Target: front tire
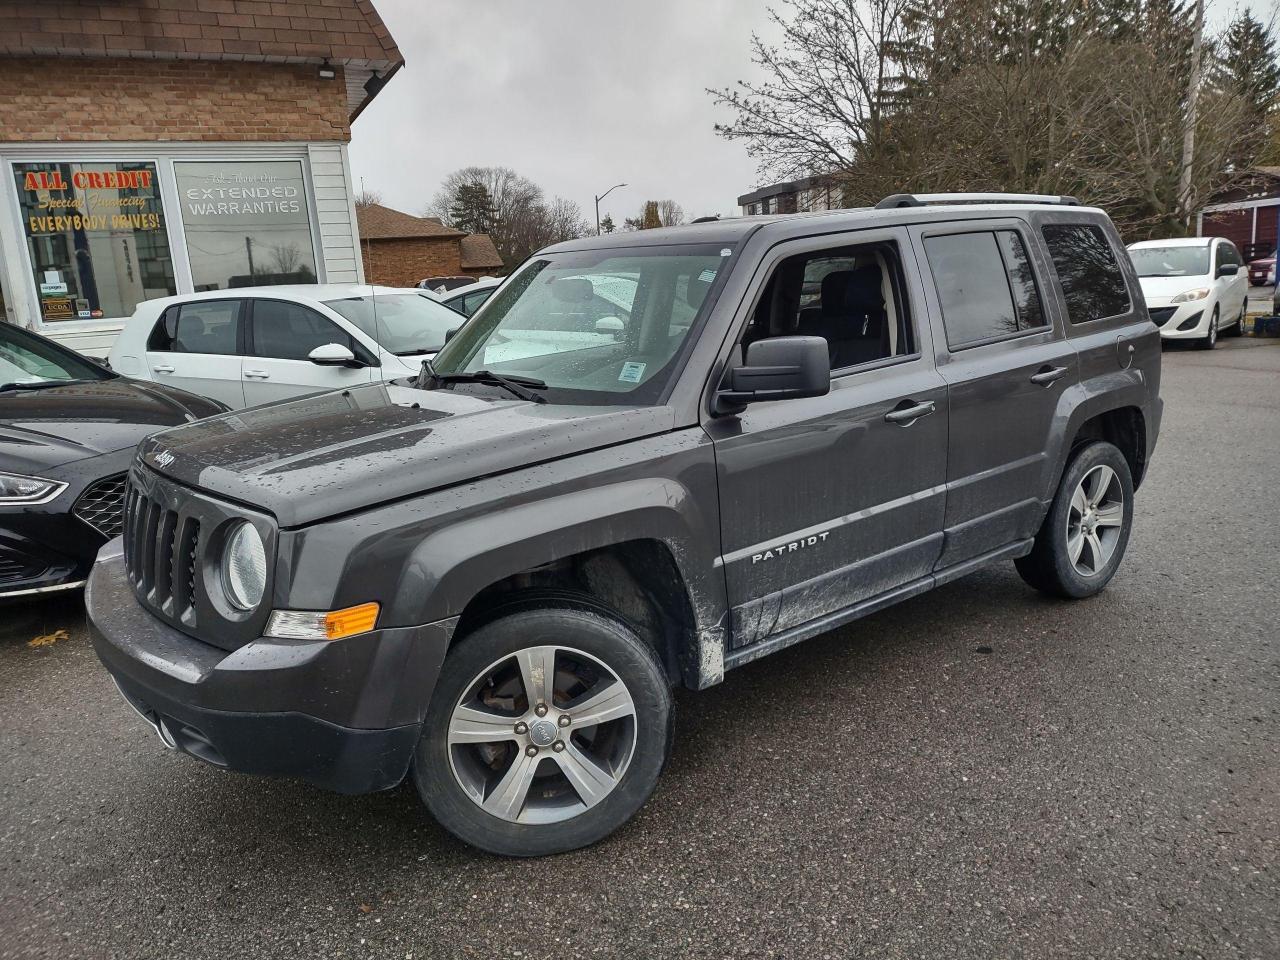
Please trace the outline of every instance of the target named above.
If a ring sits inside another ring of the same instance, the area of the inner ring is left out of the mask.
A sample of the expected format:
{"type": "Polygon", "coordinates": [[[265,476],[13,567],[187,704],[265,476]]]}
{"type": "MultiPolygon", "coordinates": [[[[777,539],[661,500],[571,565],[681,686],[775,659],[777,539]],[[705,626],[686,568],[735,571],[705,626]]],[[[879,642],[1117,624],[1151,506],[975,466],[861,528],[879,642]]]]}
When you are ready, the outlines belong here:
{"type": "Polygon", "coordinates": [[[1213,350],[1216,346],[1218,337],[1219,317],[1219,308],[1215,306],[1210,322],[1208,330],[1205,335],[1197,341],[1197,348],[1204,350],[1213,350]]]}
{"type": "Polygon", "coordinates": [[[1133,484],[1129,464],[1116,446],[1103,441],[1094,441],[1077,449],[1070,460],[1030,554],[1015,561],[1019,573],[1027,584],[1049,595],[1070,599],[1088,598],[1102,590],[1115,575],[1127,547],[1132,524],[1133,484]]]}
{"type": "Polygon", "coordinates": [[[422,800],[441,825],[465,842],[495,854],[525,858],[561,853],[595,843],[627,822],[651,795],[669,753],[673,724],[672,693],[657,655],[626,624],[598,609],[557,604],[522,608],[485,624],[457,643],[447,656],[431,700],[413,765],[413,777],[422,800]]]}

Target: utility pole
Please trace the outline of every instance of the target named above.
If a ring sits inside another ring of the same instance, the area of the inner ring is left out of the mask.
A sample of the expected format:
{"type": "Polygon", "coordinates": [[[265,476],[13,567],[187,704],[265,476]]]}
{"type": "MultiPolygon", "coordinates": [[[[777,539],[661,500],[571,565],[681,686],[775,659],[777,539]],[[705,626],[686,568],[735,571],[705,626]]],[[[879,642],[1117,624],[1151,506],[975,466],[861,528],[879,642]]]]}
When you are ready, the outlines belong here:
{"type": "Polygon", "coordinates": [[[629,186],[625,183],[620,183],[610,188],[602,194],[595,197],[595,207],[597,236],[601,236],[600,209],[600,202],[607,197],[610,193],[619,188],[629,186]]]}
{"type": "Polygon", "coordinates": [[[1194,142],[1199,90],[1201,78],[1201,59],[1204,12],[1204,0],[1196,0],[1194,33],[1187,98],[1187,114],[1183,140],[1182,163],[1178,197],[1179,213],[1189,228],[1191,215],[1191,185],[1194,156],[1194,142]]]}
{"type": "Polygon", "coordinates": [[[249,275],[251,279],[255,274],[252,249],[253,240],[251,236],[246,236],[245,241],[248,263],[249,275]]]}

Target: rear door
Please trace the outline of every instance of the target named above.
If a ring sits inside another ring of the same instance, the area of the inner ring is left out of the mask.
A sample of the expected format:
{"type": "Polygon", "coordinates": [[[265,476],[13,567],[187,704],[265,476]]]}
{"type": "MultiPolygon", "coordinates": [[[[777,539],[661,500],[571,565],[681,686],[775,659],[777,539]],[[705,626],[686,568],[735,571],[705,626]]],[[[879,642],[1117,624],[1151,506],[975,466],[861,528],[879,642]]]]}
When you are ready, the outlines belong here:
{"type": "Polygon", "coordinates": [[[164,311],[149,336],[146,346],[146,361],[152,380],[219,400],[234,408],[245,406],[242,373],[244,330],[244,301],[238,298],[194,301],[171,305],[164,311]]]}
{"type": "Polygon", "coordinates": [[[1214,260],[1216,278],[1218,269],[1224,266],[1237,266],[1236,276],[1215,279],[1215,285],[1221,284],[1223,292],[1219,320],[1220,328],[1226,328],[1236,323],[1238,318],[1242,318],[1247,301],[1249,281],[1247,271],[1244,267],[1242,259],[1234,245],[1229,240],[1219,240],[1216,245],[1214,260]]]}
{"type": "Polygon", "coordinates": [[[254,298],[249,301],[249,327],[248,350],[243,369],[245,402],[250,406],[334,389],[342,389],[370,382],[375,367],[371,366],[372,356],[347,332],[331,319],[303,304],[282,300],[254,298]],[[361,367],[323,366],[312,362],[308,356],[316,347],[339,343],[365,362],[361,367]]]}
{"type": "Polygon", "coordinates": [[[703,424],[715,443],[722,526],[722,560],[731,612],[731,658],[751,658],[750,646],[928,576],[941,550],[948,405],[945,385],[933,367],[919,279],[914,271],[905,230],[893,229],[829,236],[779,245],[763,266],[756,291],[743,307],[739,345],[772,336],[824,335],[834,360],[828,396],[753,403],[736,416],[708,417],[703,424]]]}
{"type": "Polygon", "coordinates": [[[1075,352],[1066,339],[1063,321],[1043,294],[1047,265],[1038,261],[1028,224],[1014,218],[912,228],[922,261],[928,265],[927,297],[931,300],[938,371],[949,386],[950,428],[947,444],[947,483],[945,538],[938,569],[977,558],[1034,535],[1042,517],[1046,472],[1051,469],[1050,432],[1062,393],[1079,379],[1075,352]]]}

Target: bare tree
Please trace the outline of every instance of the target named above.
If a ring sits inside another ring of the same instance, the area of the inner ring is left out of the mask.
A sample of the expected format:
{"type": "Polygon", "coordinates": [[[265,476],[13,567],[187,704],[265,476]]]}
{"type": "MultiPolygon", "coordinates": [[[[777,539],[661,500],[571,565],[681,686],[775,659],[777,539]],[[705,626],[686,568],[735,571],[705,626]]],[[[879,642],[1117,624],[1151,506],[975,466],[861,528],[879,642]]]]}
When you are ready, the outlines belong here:
{"type": "Polygon", "coordinates": [[[375,190],[363,189],[355,195],[355,204],[358,209],[381,204],[383,197],[381,193],[375,190]]]}
{"type": "Polygon", "coordinates": [[[291,274],[297,272],[302,262],[302,255],[297,243],[283,243],[269,246],[271,254],[272,264],[276,273],[285,274],[291,274]]]}

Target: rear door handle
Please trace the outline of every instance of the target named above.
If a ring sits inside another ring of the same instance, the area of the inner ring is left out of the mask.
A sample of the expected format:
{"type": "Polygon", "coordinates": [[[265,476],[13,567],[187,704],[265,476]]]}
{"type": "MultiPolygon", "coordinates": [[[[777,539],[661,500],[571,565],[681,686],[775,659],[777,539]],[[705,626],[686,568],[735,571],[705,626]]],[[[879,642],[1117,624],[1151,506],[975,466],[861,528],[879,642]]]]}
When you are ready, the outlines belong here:
{"type": "Polygon", "coordinates": [[[270,373],[264,370],[244,370],[244,377],[250,379],[269,379],[270,373]]]}
{"type": "Polygon", "coordinates": [[[175,367],[168,365],[155,365],[153,368],[156,373],[171,374],[175,371],[175,367]]]}
{"type": "Polygon", "coordinates": [[[910,406],[896,409],[886,414],[884,418],[886,422],[909,426],[918,419],[934,412],[937,407],[933,401],[919,402],[910,406]]]}
{"type": "Polygon", "coordinates": [[[1042,386],[1047,386],[1064,377],[1068,371],[1068,367],[1045,367],[1030,377],[1030,381],[1035,384],[1042,386]]]}

